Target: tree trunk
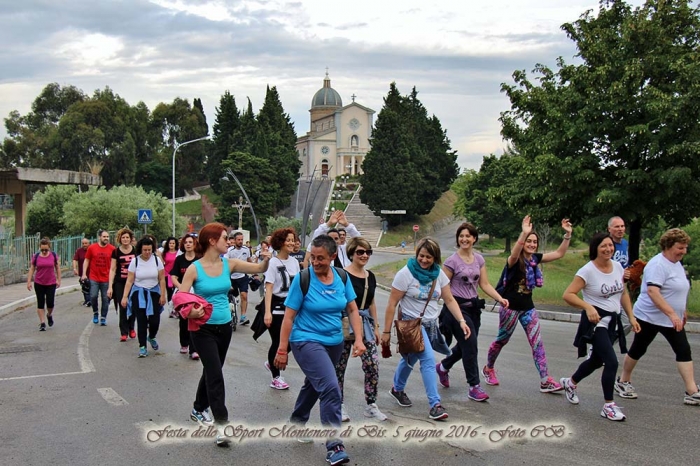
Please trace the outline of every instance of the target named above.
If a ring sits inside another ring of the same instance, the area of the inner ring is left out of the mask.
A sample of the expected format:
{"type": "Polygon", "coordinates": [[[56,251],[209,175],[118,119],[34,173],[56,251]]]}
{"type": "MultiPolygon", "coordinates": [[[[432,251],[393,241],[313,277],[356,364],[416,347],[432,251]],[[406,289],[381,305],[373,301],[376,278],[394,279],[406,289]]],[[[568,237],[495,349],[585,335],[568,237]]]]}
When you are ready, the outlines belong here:
{"type": "Polygon", "coordinates": [[[505,252],[506,254],[510,254],[511,252],[511,240],[508,236],[506,239],[505,237],[505,252]]]}
{"type": "Polygon", "coordinates": [[[629,237],[628,241],[629,245],[629,249],[628,253],[629,257],[628,261],[628,265],[630,265],[639,258],[639,249],[641,237],[642,220],[640,219],[629,222],[629,237]]]}

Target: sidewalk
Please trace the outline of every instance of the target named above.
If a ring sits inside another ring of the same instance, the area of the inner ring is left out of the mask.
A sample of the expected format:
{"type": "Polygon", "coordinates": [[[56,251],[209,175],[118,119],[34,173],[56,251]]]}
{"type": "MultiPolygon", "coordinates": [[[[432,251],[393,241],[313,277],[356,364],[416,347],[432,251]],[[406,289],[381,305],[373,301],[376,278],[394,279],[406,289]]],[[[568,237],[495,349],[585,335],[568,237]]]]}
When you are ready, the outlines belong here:
{"type": "MultiPolygon", "coordinates": [[[[36,296],[33,290],[31,291],[27,290],[26,282],[21,282],[3,286],[0,286],[0,319],[13,312],[21,309],[35,307],[36,303],[36,296]]],[[[56,292],[57,296],[79,290],[78,277],[62,277],[62,285],[56,292]]],[[[81,298],[77,294],[76,299],[81,298]]]]}

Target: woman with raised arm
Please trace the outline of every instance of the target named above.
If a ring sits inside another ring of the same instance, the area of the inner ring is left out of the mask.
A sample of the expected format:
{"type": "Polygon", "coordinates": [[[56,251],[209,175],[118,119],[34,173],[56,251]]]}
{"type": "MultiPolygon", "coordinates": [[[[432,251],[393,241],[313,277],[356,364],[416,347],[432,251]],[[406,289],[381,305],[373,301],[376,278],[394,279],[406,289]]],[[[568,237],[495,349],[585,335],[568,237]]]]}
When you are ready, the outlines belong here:
{"type": "MultiPolygon", "coordinates": [[[[223,373],[223,368],[232,335],[231,318],[227,295],[230,288],[230,276],[232,272],[251,273],[261,273],[267,270],[270,256],[269,252],[261,253],[262,261],[257,265],[240,260],[222,257],[227,251],[227,229],[222,223],[211,223],[204,226],[199,233],[196,252],[203,256],[189,266],[184,276],[179,291],[188,293],[192,288],[195,293],[208,302],[212,308],[209,318],[195,331],[189,333],[202,362],[203,370],[199,382],[193,407],[190,417],[196,422],[208,425],[216,424],[220,429],[216,439],[216,446],[226,447],[230,446],[230,439],[223,435],[222,429],[228,422],[228,412],[225,402],[225,387],[223,373]],[[210,407],[214,420],[210,417],[207,411],[210,407]]],[[[195,305],[187,315],[188,319],[202,319],[205,314],[205,306],[195,305]]]]}
{"type": "Polygon", "coordinates": [[[539,319],[532,297],[534,289],[543,285],[543,277],[538,264],[554,261],[563,257],[569,247],[572,231],[572,225],[566,217],[560,223],[565,232],[562,242],[556,251],[544,254],[538,253],[539,236],[533,229],[530,216],[526,215],[522,222],[522,231],[507,260],[507,281],[502,295],[508,302],[508,307],[501,305],[499,309],[499,327],[496,339],[489,347],[486,365],[482,372],[485,382],[490,385],[498,385],[499,381],[494,368],[496,360],[504,347],[509,341],[519,321],[523,328],[532,349],[533,359],[540,377],[540,392],[547,393],[559,392],[564,388],[549,375],[544,345],[541,337],[539,319]]]}

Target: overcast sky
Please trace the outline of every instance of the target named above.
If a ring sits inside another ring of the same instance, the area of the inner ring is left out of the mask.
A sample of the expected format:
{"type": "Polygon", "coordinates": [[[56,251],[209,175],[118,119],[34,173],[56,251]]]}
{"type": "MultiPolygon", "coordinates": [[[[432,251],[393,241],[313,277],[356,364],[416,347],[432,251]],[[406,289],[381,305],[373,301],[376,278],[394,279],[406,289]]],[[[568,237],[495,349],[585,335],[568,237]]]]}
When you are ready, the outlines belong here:
{"type": "MultiPolygon", "coordinates": [[[[459,167],[479,169],[483,155],[502,152],[504,144],[500,136],[499,113],[509,108],[508,100],[500,91],[501,82],[512,82],[511,75],[515,69],[531,70],[537,62],[554,66],[556,56],[571,62],[576,50],[560,28],[562,23],[574,21],[587,10],[597,8],[597,0],[436,0],[353,0],[251,1],[141,0],[108,1],[104,0],[0,0],[0,114],[4,119],[12,109],[27,113],[33,100],[47,83],[74,85],[89,94],[107,85],[133,105],[142,99],[152,110],[158,102],[170,102],[176,97],[201,98],[211,131],[220,97],[228,89],[235,97],[240,109],[250,96],[256,113],[262,103],[266,85],[277,86],[285,111],[290,114],[299,137],[308,131],[310,99],[321,86],[327,66],[334,87],[347,105],[355,93],[357,102],[379,112],[391,81],[406,95],[415,85],[427,110],[438,117],[458,154],[459,167]]],[[[7,134],[2,126],[0,138],[7,134]]],[[[638,6],[642,1],[629,1],[638,6]]]]}

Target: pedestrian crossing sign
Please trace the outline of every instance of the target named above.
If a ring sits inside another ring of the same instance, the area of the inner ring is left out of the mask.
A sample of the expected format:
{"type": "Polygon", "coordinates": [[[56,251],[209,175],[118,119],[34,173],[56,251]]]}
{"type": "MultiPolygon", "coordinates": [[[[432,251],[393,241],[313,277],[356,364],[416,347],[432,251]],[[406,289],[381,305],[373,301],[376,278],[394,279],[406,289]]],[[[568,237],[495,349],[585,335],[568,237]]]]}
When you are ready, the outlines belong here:
{"type": "Polygon", "coordinates": [[[141,224],[149,224],[153,223],[152,210],[150,209],[139,209],[138,212],[138,223],[141,224]]]}

